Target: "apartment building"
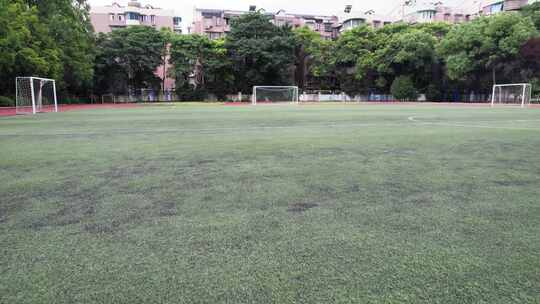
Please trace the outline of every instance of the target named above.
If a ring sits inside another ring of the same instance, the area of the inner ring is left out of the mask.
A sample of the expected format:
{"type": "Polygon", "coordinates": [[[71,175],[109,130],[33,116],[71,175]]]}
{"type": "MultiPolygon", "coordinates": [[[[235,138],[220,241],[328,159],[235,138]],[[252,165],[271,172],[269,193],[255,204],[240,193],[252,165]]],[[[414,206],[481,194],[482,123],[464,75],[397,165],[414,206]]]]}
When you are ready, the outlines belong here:
{"type": "Polygon", "coordinates": [[[339,17],[340,21],[334,25],[334,37],[336,37],[343,32],[354,28],[363,25],[367,25],[375,29],[379,28],[392,23],[396,20],[390,16],[376,14],[372,11],[365,12],[355,11],[347,11],[339,17]]]}
{"type": "MultiPolygon", "coordinates": [[[[139,1],[129,1],[126,7],[114,2],[110,5],[102,6],[93,6],[90,10],[90,19],[96,33],[107,33],[117,29],[135,25],[150,26],[157,29],[166,28],[170,29],[178,33],[182,33],[182,18],[176,15],[173,10],[158,8],[148,4],[143,6],[139,1]]],[[[155,73],[161,80],[165,77],[163,90],[170,90],[174,88],[174,79],[166,77],[166,71],[169,67],[167,63],[165,66],[160,66],[155,73]]]]}
{"type": "Polygon", "coordinates": [[[515,11],[528,4],[534,2],[529,0],[507,0],[503,1],[499,0],[492,0],[488,1],[484,1],[479,12],[484,15],[490,15],[506,11],[515,11]]]}
{"type": "MultiPolygon", "coordinates": [[[[226,10],[212,9],[207,9],[195,8],[193,22],[190,33],[206,35],[211,39],[216,39],[223,38],[230,30],[230,23],[232,19],[247,13],[257,11],[253,5],[249,11],[226,10]]],[[[270,13],[259,10],[270,18],[271,22],[279,26],[288,25],[295,28],[307,26],[318,33],[325,39],[332,39],[333,35],[333,25],[338,22],[338,16],[333,16],[302,14],[297,14],[289,13],[283,10],[274,13],[270,13]]]]}
{"type": "Polygon", "coordinates": [[[412,10],[404,15],[402,21],[409,23],[420,23],[443,22],[455,24],[469,21],[478,15],[476,10],[469,8],[462,8],[444,6],[440,3],[435,3],[421,4],[412,8],[412,10]]]}
{"type": "Polygon", "coordinates": [[[182,33],[182,18],[176,15],[174,10],[156,8],[149,4],[143,5],[138,1],[130,1],[127,6],[123,6],[115,2],[110,5],[102,6],[92,6],[90,12],[90,18],[96,32],[102,32],[106,33],[118,28],[123,28],[132,25],[143,25],[155,27],[157,29],[164,28],[168,28],[178,33],[182,33]]]}
{"type": "Polygon", "coordinates": [[[480,1],[473,1],[463,2],[460,7],[451,7],[442,5],[442,2],[417,3],[413,6],[407,8],[407,12],[400,21],[404,21],[410,23],[422,23],[437,22],[458,23],[467,22],[477,17],[496,14],[501,12],[516,11],[520,9],[524,6],[536,0],[487,0],[480,1]]]}

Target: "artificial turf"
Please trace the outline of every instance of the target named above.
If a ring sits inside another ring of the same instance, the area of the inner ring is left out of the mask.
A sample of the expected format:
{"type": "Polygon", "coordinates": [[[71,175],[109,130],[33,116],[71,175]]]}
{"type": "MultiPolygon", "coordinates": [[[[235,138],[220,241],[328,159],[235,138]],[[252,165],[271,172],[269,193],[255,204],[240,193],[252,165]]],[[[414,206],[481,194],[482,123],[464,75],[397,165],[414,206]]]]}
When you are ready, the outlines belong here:
{"type": "Polygon", "coordinates": [[[540,109],[395,105],[369,106],[341,105],[229,107],[220,105],[148,106],[126,109],[94,110],[0,118],[0,303],[505,303],[540,303],[540,109]]]}

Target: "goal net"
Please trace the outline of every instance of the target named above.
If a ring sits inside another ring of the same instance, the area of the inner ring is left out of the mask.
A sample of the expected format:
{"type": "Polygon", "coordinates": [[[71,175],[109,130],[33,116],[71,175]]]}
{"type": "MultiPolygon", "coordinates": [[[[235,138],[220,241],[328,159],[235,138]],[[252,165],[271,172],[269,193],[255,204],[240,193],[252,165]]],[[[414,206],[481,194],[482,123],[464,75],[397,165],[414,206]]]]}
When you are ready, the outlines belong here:
{"type": "Polygon", "coordinates": [[[491,106],[502,105],[513,105],[518,106],[525,107],[529,105],[531,100],[531,92],[532,88],[531,84],[524,83],[522,84],[504,84],[494,85],[493,88],[491,106]]]}
{"type": "Polygon", "coordinates": [[[35,114],[41,112],[58,112],[55,80],[35,77],[16,77],[16,114],[35,114]]]}
{"type": "Polygon", "coordinates": [[[101,100],[102,104],[109,103],[116,103],[116,99],[114,94],[105,94],[101,96],[101,100]]]}
{"type": "Polygon", "coordinates": [[[256,86],[253,88],[252,103],[254,105],[262,103],[298,103],[299,101],[298,87],[294,86],[256,86]]]}

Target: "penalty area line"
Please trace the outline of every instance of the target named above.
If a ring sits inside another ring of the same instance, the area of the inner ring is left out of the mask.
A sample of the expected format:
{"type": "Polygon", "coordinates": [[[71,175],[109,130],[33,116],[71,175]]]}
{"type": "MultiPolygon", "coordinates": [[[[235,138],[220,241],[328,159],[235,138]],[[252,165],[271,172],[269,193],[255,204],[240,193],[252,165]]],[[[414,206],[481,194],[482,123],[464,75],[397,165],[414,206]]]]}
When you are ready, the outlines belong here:
{"type": "MultiPolygon", "coordinates": [[[[507,127],[497,126],[477,125],[458,122],[432,122],[419,120],[414,116],[408,117],[408,121],[418,124],[429,125],[450,126],[450,127],[473,128],[493,129],[506,130],[529,131],[539,131],[540,128],[507,127]]],[[[525,122],[528,120],[511,120],[509,121],[482,121],[485,122],[525,122]]],[[[529,120],[532,121],[539,121],[537,120],[529,120]]]]}

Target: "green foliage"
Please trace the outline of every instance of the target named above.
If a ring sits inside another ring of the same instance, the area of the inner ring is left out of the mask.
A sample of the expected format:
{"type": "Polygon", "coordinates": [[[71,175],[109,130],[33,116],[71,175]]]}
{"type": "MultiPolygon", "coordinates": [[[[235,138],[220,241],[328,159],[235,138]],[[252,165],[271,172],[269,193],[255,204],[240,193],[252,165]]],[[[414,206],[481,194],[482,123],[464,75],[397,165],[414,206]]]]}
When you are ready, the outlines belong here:
{"type": "Polygon", "coordinates": [[[306,26],[304,26],[293,30],[296,46],[295,52],[296,60],[296,81],[298,86],[303,89],[306,85],[305,81],[309,78],[318,80],[320,86],[329,86],[328,79],[334,75],[334,66],[332,63],[333,53],[333,41],[321,38],[320,34],[312,30],[306,26]]]}
{"type": "Polygon", "coordinates": [[[73,1],[65,0],[31,1],[15,0],[0,0],[0,68],[2,72],[0,76],[0,92],[14,93],[13,79],[18,76],[36,76],[54,78],[57,82],[57,87],[60,92],[82,93],[88,92],[92,84],[94,55],[93,34],[88,15],[88,7],[85,0],[73,1]]]}
{"type": "MultiPolygon", "coordinates": [[[[182,91],[192,91],[195,93],[194,97],[200,97],[203,92],[208,92],[214,94],[220,99],[224,99],[226,94],[231,92],[234,81],[234,76],[232,72],[231,62],[227,56],[227,51],[225,48],[223,40],[211,40],[205,36],[197,35],[174,35],[171,42],[170,51],[170,61],[173,65],[172,75],[176,80],[177,93],[183,96],[187,93],[182,91]],[[189,84],[190,80],[195,81],[195,87],[191,88],[189,84]]],[[[190,97],[187,100],[197,100],[190,97]]]]}
{"type": "Polygon", "coordinates": [[[442,95],[442,94],[439,88],[436,84],[429,84],[425,92],[427,101],[435,102],[440,101],[441,101],[442,95]]]}
{"type": "Polygon", "coordinates": [[[38,10],[41,22],[46,24],[49,29],[49,34],[59,48],[60,52],[60,58],[63,69],[63,76],[60,82],[65,86],[64,90],[68,91],[72,94],[87,94],[92,87],[94,69],[95,45],[94,35],[89,15],[89,6],[85,0],[49,0],[45,1],[28,1],[36,6],[38,10]]]}
{"type": "Polygon", "coordinates": [[[417,101],[418,93],[410,76],[400,76],[395,78],[391,86],[390,91],[394,98],[404,101],[417,101]]]}
{"type": "Polygon", "coordinates": [[[23,0],[0,0],[0,72],[0,93],[14,93],[14,79],[18,76],[37,76],[53,78],[58,80],[60,87],[62,78],[61,50],[58,44],[52,39],[47,25],[43,23],[38,14],[38,9],[34,6],[28,6],[23,0]]]}
{"type": "Polygon", "coordinates": [[[226,36],[225,46],[233,63],[235,78],[235,89],[246,92],[251,90],[254,85],[287,85],[292,83],[291,74],[290,70],[295,60],[294,50],[295,50],[294,36],[290,27],[279,27],[271,23],[268,17],[260,13],[250,13],[231,20],[231,28],[230,33],[226,36]]]}
{"type": "Polygon", "coordinates": [[[131,89],[150,88],[159,89],[160,85],[160,79],[154,73],[162,63],[163,50],[165,46],[165,38],[162,33],[151,27],[143,26],[132,26],[127,28],[116,30],[108,34],[102,34],[98,36],[97,41],[98,50],[96,60],[96,88],[99,93],[126,93],[131,89]]]}
{"type": "Polygon", "coordinates": [[[15,101],[12,99],[8,97],[2,96],[0,96],[0,107],[11,107],[15,106],[15,101]]]}
{"type": "Polygon", "coordinates": [[[520,13],[525,17],[530,17],[533,22],[538,30],[540,31],[540,2],[536,2],[531,4],[530,4],[522,8],[521,7],[520,13]]]}
{"type": "Polygon", "coordinates": [[[376,30],[366,26],[359,27],[342,34],[337,41],[334,54],[336,65],[341,75],[342,88],[347,92],[362,92],[362,88],[366,89],[372,87],[377,88],[382,91],[387,91],[394,78],[403,75],[414,75],[412,79],[416,87],[423,88],[430,84],[434,77],[433,70],[438,67],[440,60],[436,57],[435,49],[440,37],[448,31],[449,25],[438,24],[411,26],[399,23],[376,30]]]}
{"type": "Polygon", "coordinates": [[[375,50],[377,46],[376,37],[376,33],[372,28],[365,26],[361,26],[345,32],[341,35],[335,43],[333,51],[333,62],[335,65],[342,90],[351,95],[366,92],[368,88],[372,86],[374,81],[374,75],[368,67],[372,64],[375,50]]]}
{"type": "Polygon", "coordinates": [[[456,80],[478,79],[489,77],[491,73],[495,74],[496,70],[504,69],[500,78],[512,81],[511,76],[517,74],[508,71],[520,69],[520,63],[518,54],[521,46],[532,37],[538,34],[531,20],[514,13],[504,13],[493,16],[478,18],[470,22],[454,26],[441,42],[438,48],[438,52],[445,60],[448,72],[448,78],[456,80]]]}

